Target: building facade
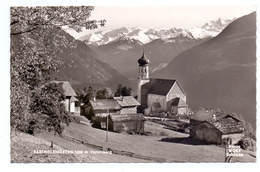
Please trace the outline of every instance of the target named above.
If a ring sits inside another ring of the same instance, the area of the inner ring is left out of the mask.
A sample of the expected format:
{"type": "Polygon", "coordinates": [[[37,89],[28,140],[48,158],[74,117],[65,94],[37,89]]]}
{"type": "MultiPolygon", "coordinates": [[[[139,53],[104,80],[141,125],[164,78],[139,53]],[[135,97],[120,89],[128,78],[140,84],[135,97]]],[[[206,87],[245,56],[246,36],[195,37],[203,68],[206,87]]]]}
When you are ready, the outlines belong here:
{"type": "Polygon", "coordinates": [[[137,99],[141,105],[141,109],[144,110],[145,114],[150,113],[154,113],[154,109],[157,113],[160,107],[160,111],[167,112],[168,112],[173,115],[172,111],[177,112],[177,114],[187,114],[188,109],[188,105],[186,103],[186,94],[181,86],[177,81],[177,80],[166,79],[152,78],[149,77],[149,60],[143,53],[142,57],[138,60],[139,68],[138,74],[137,89],[138,87],[137,95],[138,99],[137,99]],[[154,108],[155,106],[156,104],[156,108],[154,108]]]}
{"type": "Polygon", "coordinates": [[[142,114],[138,114],[134,113],[136,114],[122,114],[118,115],[112,114],[109,116],[109,129],[115,132],[122,132],[133,133],[137,133],[139,134],[144,133],[144,125],[145,119],[142,114]]]}

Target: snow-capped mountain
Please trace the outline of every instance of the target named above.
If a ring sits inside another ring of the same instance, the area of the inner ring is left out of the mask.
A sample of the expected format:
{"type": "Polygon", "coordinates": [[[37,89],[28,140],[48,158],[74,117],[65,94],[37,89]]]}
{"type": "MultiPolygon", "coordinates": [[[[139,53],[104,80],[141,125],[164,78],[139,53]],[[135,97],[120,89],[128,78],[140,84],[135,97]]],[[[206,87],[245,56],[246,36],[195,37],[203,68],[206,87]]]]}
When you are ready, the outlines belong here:
{"type": "Polygon", "coordinates": [[[138,41],[142,44],[146,44],[152,41],[157,39],[161,39],[167,42],[170,41],[174,41],[173,38],[179,37],[183,37],[190,40],[197,39],[202,39],[214,37],[220,33],[229,23],[234,21],[229,19],[225,20],[219,18],[217,21],[211,21],[207,23],[201,27],[187,28],[180,27],[170,28],[151,28],[147,29],[138,27],[131,28],[123,27],[113,30],[101,31],[89,34],[78,39],[83,41],[87,44],[97,46],[104,45],[114,41],[121,40],[129,40],[138,41]]]}
{"type": "Polygon", "coordinates": [[[156,71],[166,66],[176,56],[184,51],[200,44],[214,37],[220,33],[232,20],[225,20],[219,19],[216,21],[210,21],[201,27],[187,28],[180,27],[168,28],[148,28],[148,29],[137,27],[131,28],[123,27],[116,29],[96,32],[80,38],[81,41],[83,41],[91,47],[99,56],[101,60],[109,64],[120,72],[120,73],[128,78],[135,78],[137,74],[138,66],[136,65],[137,61],[141,56],[144,48],[145,53],[150,60],[150,68],[151,74],[156,71]]]}
{"type": "Polygon", "coordinates": [[[218,18],[218,20],[214,21],[207,22],[207,23],[202,26],[202,29],[204,29],[208,31],[214,33],[215,31],[216,35],[219,33],[228,25],[233,21],[236,19],[236,18],[224,20],[225,19],[218,18]]]}

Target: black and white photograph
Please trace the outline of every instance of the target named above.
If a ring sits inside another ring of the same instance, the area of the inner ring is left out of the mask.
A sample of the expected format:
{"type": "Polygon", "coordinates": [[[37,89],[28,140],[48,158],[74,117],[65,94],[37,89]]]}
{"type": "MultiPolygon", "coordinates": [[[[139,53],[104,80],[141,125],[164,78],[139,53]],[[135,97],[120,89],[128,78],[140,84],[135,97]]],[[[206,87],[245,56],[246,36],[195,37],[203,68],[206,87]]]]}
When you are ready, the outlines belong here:
{"type": "Polygon", "coordinates": [[[158,164],[199,163],[257,163],[257,106],[257,93],[256,89],[257,73],[257,8],[256,4],[244,5],[229,4],[225,5],[137,5],[90,5],[86,3],[81,5],[13,5],[9,7],[10,55],[9,59],[10,115],[10,164],[37,163],[87,163],[91,164],[108,163],[147,163],[158,164]]]}

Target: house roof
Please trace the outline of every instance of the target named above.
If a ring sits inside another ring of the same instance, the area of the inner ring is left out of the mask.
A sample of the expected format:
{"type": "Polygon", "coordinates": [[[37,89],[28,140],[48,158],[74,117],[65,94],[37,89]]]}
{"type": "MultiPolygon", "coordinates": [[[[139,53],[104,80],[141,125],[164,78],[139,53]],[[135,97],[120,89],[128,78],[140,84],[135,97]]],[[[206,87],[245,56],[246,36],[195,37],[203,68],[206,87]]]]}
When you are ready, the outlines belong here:
{"type": "Polygon", "coordinates": [[[122,121],[134,121],[138,120],[141,121],[139,120],[145,121],[145,119],[142,114],[110,114],[110,116],[113,122],[122,121]]]}
{"type": "Polygon", "coordinates": [[[233,117],[229,115],[225,116],[224,118],[216,120],[212,120],[206,121],[209,123],[220,131],[224,134],[236,133],[243,132],[244,130],[244,128],[242,122],[233,117]]]}
{"type": "Polygon", "coordinates": [[[79,100],[77,99],[76,99],[73,95],[70,100],[74,102],[77,101],[79,100]]]}
{"type": "Polygon", "coordinates": [[[199,111],[191,116],[190,119],[203,122],[203,121],[208,123],[210,124],[224,134],[232,133],[243,132],[243,125],[241,121],[234,117],[226,113],[221,112],[211,111],[199,110],[199,111]]]}
{"type": "Polygon", "coordinates": [[[77,96],[77,95],[72,87],[68,81],[52,81],[58,83],[62,83],[62,87],[64,90],[64,94],[67,96],[77,96]]]}
{"type": "Polygon", "coordinates": [[[151,78],[149,84],[150,87],[148,91],[148,94],[151,94],[162,95],[166,96],[169,92],[170,90],[173,86],[175,84],[176,80],[162,79],[151,78]]]}
{"type": "Polygon", "coordinates": [[[132,96],[122,96],[120,97],[114,97],[115,100],[119,103],[121,107],[138,106],[141,104],[132,96]]]}
{"type": "Polygon", "coordinates": [[[114,99],[97,99],[94,101],[95,100],[91,100],[89,101],[94,110],[107,110],[105,109],[113,110],[111,109],[116,110],[120,110],[121,108],[121,107],[118,102],[114,99]]]}
{"type": "Polygon", "coordinates": [[[171,106],[185,107],[188,106],[186,102],[182,99],[178,97],[176,97],[175,99],[174,97],[173,103],[172,101],[171,106]]]}
{"type": "Polygon", "coordinates": [[[214,111],[199,110],[198,112],[190,116],[190,119],[198,121],[207,121],[212,119],[214,114],[215,116],[216,114],[216,118],[222,118],[227,115],[227,114],[214,111]]]}

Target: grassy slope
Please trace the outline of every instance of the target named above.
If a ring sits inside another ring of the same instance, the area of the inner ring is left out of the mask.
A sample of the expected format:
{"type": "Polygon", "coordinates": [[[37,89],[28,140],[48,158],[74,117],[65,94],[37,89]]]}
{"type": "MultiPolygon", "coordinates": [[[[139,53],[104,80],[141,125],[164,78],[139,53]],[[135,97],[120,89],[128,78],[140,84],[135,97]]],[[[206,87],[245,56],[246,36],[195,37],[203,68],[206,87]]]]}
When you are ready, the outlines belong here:
{"type": "MultiPolygon", "coordinates": [[[[37,138],[28,134],[17,132],[12,132],[11,135],[11,163],[53,163],[57,162],[61,163],[72,162],[98,162],[98,160],[88,155],[77,155],[77,156],[73,154],[38,154],[34,153],[34,150],[51,150],[50,147],[51,143],[47,141],[44,139],[37,138]]],[[[54,144],[53,146],[54,146],[53,150],[62,150],[64,149],[54,144]]]]}
{"type": "MultiPolygon", "coordinates": [[[[147,156],[162,158],[166,158],[167,162],[224,162],[224,155],[225,151],[224,148],[214,145],[196,145],[188,144],[181,141],[186,139],[189,135],[169,130],[164,128],[163,126],[149,122],[146,122],[145,129],[153,134],[149,136],[121,134],[117,133],[109,132],[108,137],[109,141],[107,142],[105,141],[106,137],[106,131],[101,130],[93,128],[89,125],[84,125],[73,123],[71,123],[69,127],[66,127],[64,134],[86,141],[90,143],[108,148],[108,147],[113,148],[119,150],[129,151],[135,153],[147,156]]],[[[101,159],[102,162],[144,162],[143,160],[137,159],[132,159],[128,157],[121,156],[115,155],[99,155],[98,159],[101,159]]],[[[88,148],[79,144],[73,143],[72,147],[69,146],[72,144],[70,141],[66,141],[59,139],[55,139],[54,143],[58,144],[60,146],[70,149],[74,148],[77,150],[93,150],[92,148],[88,148]]],[[[245,157],[233,158],[233,162],[254,162],[257,160],[250,155],[249,156],[247,152],[243,151],[245,157]]],[[[41,134],[37,136],[48,139],[54,139],[49,135],[45,134],[41,134]]]]}

